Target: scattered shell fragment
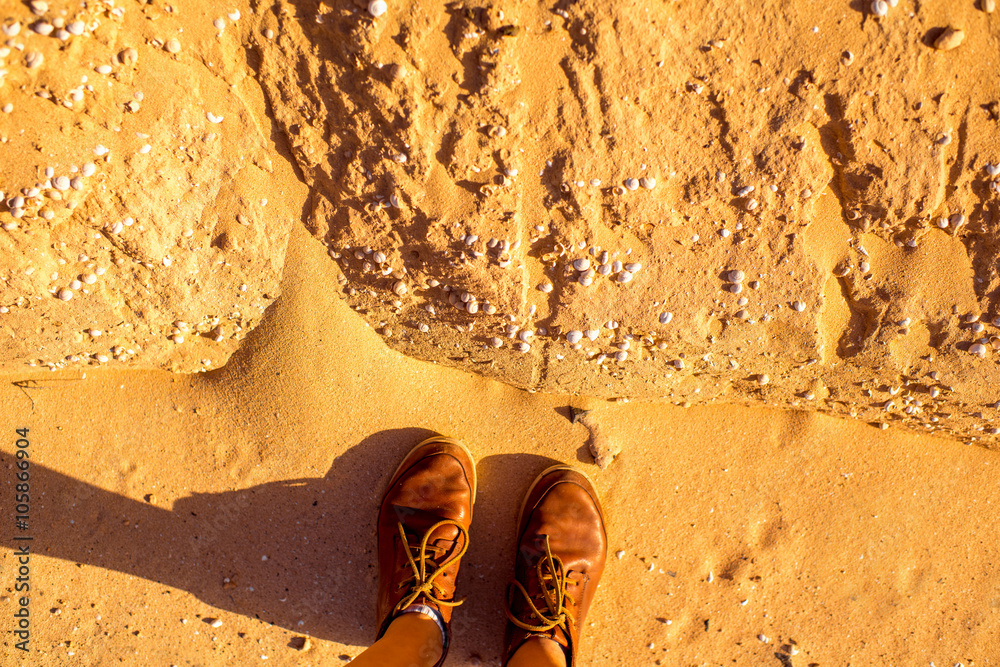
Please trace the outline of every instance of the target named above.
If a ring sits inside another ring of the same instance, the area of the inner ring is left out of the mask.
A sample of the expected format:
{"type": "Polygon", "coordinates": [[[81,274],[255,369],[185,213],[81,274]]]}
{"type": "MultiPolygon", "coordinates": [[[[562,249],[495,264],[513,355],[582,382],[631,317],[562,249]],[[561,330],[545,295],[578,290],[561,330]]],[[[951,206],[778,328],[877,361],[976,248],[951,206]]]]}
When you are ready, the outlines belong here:
{"type": "Polygon", "coordinates": [[[135,48],[128,47],[119,52],[118,57],[120,63],[126,66],[136,64],[138,57],[138,53],[135,48]]]}
{"type": "Polygon", "coordinates": [[[214,114],[210,112],[206,112],[206,117],[209,122],[216,124],[223,122],[224,118],[223,116],[219,116],[214,114]]]}
{"type": "Polygon", "coordinates": [[[949,26],[934,42],[934,48],[938,50],[945,51],[957,48],[963,42],[965,35],[963,30],[949,26]]]}

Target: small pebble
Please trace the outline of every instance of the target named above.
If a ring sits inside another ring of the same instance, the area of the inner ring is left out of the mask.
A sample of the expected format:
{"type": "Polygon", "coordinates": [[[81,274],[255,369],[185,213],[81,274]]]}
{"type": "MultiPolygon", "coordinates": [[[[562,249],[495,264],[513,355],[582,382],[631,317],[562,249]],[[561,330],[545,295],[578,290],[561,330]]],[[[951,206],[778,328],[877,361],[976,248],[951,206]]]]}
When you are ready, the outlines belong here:
{"type": "Polygon", "coordinates": [[[943,51],[951,50],[958,47],[963,41],[965,36],[964,32],[960,29],[952,27],[948,27],[934,42],[934,48],[943,51]]]}

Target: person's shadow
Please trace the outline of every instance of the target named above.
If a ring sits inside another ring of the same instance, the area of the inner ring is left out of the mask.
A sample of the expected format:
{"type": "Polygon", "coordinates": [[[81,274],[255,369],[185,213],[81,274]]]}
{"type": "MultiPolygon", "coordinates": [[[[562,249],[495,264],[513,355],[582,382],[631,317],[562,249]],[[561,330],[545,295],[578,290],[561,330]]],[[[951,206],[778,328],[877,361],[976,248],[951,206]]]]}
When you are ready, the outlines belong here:
{"type": "MultiPolygon", "coordinates": [[[[434,433],[421,429],[395,429],[374,433],[335,459],[326,476],[273,482],[233,492],[191,495],[176,501],[170,509],[118,495],[35,463],[31,467],[32,497],[36,499],[32,514],[33,549],[45,555],[133,575],[190,592],[210,606],[252,617],[297,632],[350,645],[367,646],[373,641],[376,591],[375,523],[379,500],[390,475],[409,448],[434,433]]],[[[514,523],[522,494],[536,473],[553,462],[545,457],[527,454],[489,456],[477,463],[479,486],[469,549],[459,576],[459,595],[469,599],[453,619],[454,643],[466,654],[497,655],[503,631],[503,593],[512,568],[514,523]],[[491,646],[483,643],[486,636],[496,637],[491,646]]],[[[4,531],[3,545],[14,550],[25,543],[14,540],[16,532],[4,531]]],[[[0,465],[11,470],[15,463],[13,455],[0,451],[0,465]]]]}

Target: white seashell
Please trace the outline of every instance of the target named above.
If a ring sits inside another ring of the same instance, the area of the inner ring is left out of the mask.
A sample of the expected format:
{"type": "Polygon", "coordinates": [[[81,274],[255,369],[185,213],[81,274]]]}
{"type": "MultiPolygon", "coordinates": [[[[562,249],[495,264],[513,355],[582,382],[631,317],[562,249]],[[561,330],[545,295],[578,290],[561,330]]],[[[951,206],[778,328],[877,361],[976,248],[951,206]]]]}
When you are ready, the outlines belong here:
{"type": "Polygon", "coordinates": [[[82,190],[83,182],[81,177],[77,176],[70,180],[70,185],[73,189],[78,191],[82,190]]]}
{"type": "Polygon", "coordinates": [[[611,265],[607,264],[603,264],[598,267],[597,272],[602,275],[609,275],[612,271],[611,265]]]}
{"type": "Polygon", "coordinates": [[[97,275],[90,273],[83,276],[83,282],[87,284],[95,284],[97,280],[97,275]]]}
{"type": "Polygon", "coordinates": [[[94,174],[96,170],[94,163],[89,162],[85,163],[81,169],[81,172],[84,177],[88,177],[94,174]]]}
{"type": "Polygon", "coordinates": [[[39,67],[43,63],[44,59],[43,55],[40,52],[32,51],[25,55],[25,66],[30,69],[39,67]]]}
{"type": "Polygon", "coordinates": [[[736,192],[736,197],[744,197],[754,191],[755,187],[751,185],[739,188],[736,192]]]}
{"type": "Polygon", "coordinates": [[[746,203],[745,207],[747,211],[753,211],[758,207],[758,203],[756,199],[749,199],[746,203]]]}
{"type": "Polygon", "coordinates": [[[627,271],[633,274],[637,273],[642,269],[642,264],[637,262],[629,263],[625,264],[623,268],[627,271]]]}
{"type": "Polygon", "coordinates": [[[639,179],[639,183],[642,188],[651,190],[656,186],[656,182],[655,178],[649,177],[644,177],[639,179]]]}
{"type": "Polygon", "coordinates": [[[70,179],[65,176],[58,176],[53,181],[53,186],[56,190],[61,191],[65,191],[69,189],[70,185],[70,179]]]}
{"type": "Polygon", "coordinates": [[[986,171],[990,177],[997,177],[1000,173],[1000,163],[996,164],[991,164],[987,163],[985,166],[986,171]]]}
{"type": "Polygon", "coordinates": [[[566,333],[566,340],[571,344],[575,344],[579,343],[582,338],[583,334],[580,330],[572,330],[566,333]]]}
{"type": "Polygon", "coordinates": [[[627,359],[628,355],[629,354],[625,351],[620,351],[614,355],[617,362],[623,362],[627,359]]]}
{"type": "Polygon", "coordinates": [[[217,30],[221,31],[225,29],[225,24],[224,19],[218,18],[213,21],[213,25],[217,30]]]}
{"type": "Polygon", "coordinates": [[[620,283],[626,283],[632,280],[633,274],[628,271],[624,270],[617,274],[617,281],[620,283]]]}
{"type": "Polygon", "coordinates": [[[372,258],[377,264],[381,264],[385,263],[386,259],[385,254],[380,251],[375,251],[372,258]]]}
{"type": "Polygon", "coordinates": [[[628,340],[624,340],[616,345],[619,350],[626,351],[631,348],[630,347],[630,341],[628,340]]]}
{"type": "Polygon", "coordinates": [[[394,293],[398,296],[402,296],[406,294],[408,290],[406,284],[400,280],[395,283],[392,288],[394,293]]]}
{"type": "Polygon", "coordinates": [[[660,324],[668,324],[672,320],[673,316],[671,312],[664,312],[659,315],[659,320],[660,324]]]}
{"type": "Polygon", "coordinates": [[[518,333],[518,337],[521,341],[526,343],[530,341],[530,339],[533,335],[532,331],[527,329],[523,329],[518,333]]]}
{"type": "Polygon", "coordinates": [[[501,347],[503,344],[503,340],[497,337],[492,337],[489,342],[492,347],[497,348],[501,347]]]}
{"type": "Polygon", "coordinates": [[[553,289],[553,285],[550,283],[542,283],[537,286],[538,290],[544,293],[550,293],[553,289]]]}
{"type": "Polygon", "coordinates": [[[741,309],[735,313],[735,317],[739,319],[746,319],[749,315],[746,310],[741,309]]]}
{"type": "Polygon", "coordinates": [[[587,271],[590,267],[590,260],[585,258],[581,258],[574,261],[572,266],[578,271],[587,271]]]}
{"type": "Polygon", "coordinates": [[[728,272],[727,277],[731,283],[741,283],[745,278],[745,273],[739,270],[732,270],[728,272]]]}
{"type": "Polygon", "coordinates": [[[17,36],[20,32],[21,28],[21,24],[15,21],[15,22],[8,24],[4,24],[0,29],[6,37],[13,37],[17,36]]]}
{"type": "Polygon", "coordinates": [[[29,3],[32,13],[39,16],[44,15],[48,10],[48,3],[43,0],[33,0],[29,3]]]}
{"type": "Polygon", "coordinates": [[[599,330],[593,329],[583,331],[583,335],[589,339],[590,341],[594,341],[598,338],[600,333],[599,330]]]}
{"type": "Polygon", "coordinates": [[[36,33],[43,36],[47,36],[52,33],[54,29],[53,25],[45,21],[38,21],[31,26],[31,29],[36,33]]]}
{"type": "Polygon", "coordinates": [[[527,353],[531,348],[529,344],[523,342],[519,342],[514,344],[515,349],[523,353],[527,353]]]}
{"type": "Polygon", "coordinates": [[[634,178],[627,178],[624,182],[625,187],[629,190],[634,191],[638,189],[639,185],[639,181],[634,178]]]}
{"type": "Polygon", "coordinates": [[[589,183],[590,183],[591,186],[595,187],[599,187],[601,184],[601,180],[599,179],[591,179],[589,183]]]}
{"type": "Polygon", "coordinates": [[[863,261],[859,263],[859,268],[863,273],[867,273],[870,269],[870,263],[866,261],[863,261]]]}
{"type": "Polygon", "coordinates": [[[180,52],[182,48],[180,42],[176,38],[172,38],[165,43],[165,48],[168,52],[172,54],[176,54],[180,52]]]}
{"type": "Polygon", "coordinates": [[[682,370],[685,368],[685,364],[683,360],[679,359],[675,360],[674,360],[673,364],[676,370],[682,370]]]}
{"type": "Polygon", "coordinates": [[[101,65],[97,67],[94,70],[103,75],[111,74],[112,70],[111,66],[107,65],[101,65]]]}
{"type": "Polygon", "coordinates": [[[112,226],[109,231],[113,234],[118,234],[124,229],[123,223],[119,221],[120,222],[115,222],[112,226]]]}
{"type": "Polygon", "coordinates": [[[64,288],[59,291],[57,295],[59,299],[64,301],[68,301],[73,298],[73,293],[71,290],[64,288]]]}
{"type": "Polygon", "coordinates": [[[888,11],[888,4],[883,0],[874,0],[871,4],[871,10],[872,14],[879,17],[883,17],[887,15],[888,11]]]}
{"type": "Polygon", "coordinates": [[[794,301],[791,305],[794,310],[798,312],[803,312],[805,309],[805,304],[799,301],[794,301]]]}
{"type": "Polygon", "coordinates": [[[768,384],[770,379],[767,374],[759,374],[757,377],[757,381],[759,385],[763,386],[768,384]]]}
{"type": "Polygon", "coordinates": [[[987,350],[986,346],[980,343],[976,343],[969,347],[969,352],[978,356],[983,359],[986,355],[987,350]]]}
{"type": "Polygon", "coordinates": [[[223,116],[218,116],[210,112],[206,112],[206,117],[208,121],[212,123],[217,124],[222,122],[224,118],[223,116]]]}
{"type": "Polygon", "coordinates": [[[94,149],[94,154],[99,157],[105,156],[110,151],[105,146],[98,144],[94,149]]]}
{"type": "Polygon", "coordinates": [[[82,35],[85,30],[85,24],[81,21],[73,21],[66,26],[66,30],[71,34],[77,36],[82,35]]]}
{"type": "Polygon", "coordinates": [[[478,313],[479,309],[478,301],[473,301],[467,304],[466,309],[469,314],[474,314],[478,313]]]}

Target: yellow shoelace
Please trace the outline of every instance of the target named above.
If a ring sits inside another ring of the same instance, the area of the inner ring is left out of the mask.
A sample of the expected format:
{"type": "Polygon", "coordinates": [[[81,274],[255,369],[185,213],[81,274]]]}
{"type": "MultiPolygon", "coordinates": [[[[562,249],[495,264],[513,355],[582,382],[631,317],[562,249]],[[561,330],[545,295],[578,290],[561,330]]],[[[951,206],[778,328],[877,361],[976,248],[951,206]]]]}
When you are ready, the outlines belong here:
{"type": "Polygon", "coordinates": [[[565,607],[566,599],[575,604],[575,601],[566,591],[568,578],[562,561],[551,553],[548,536],[545,536],[545,553],[536,564],[536,571],[546,609],[542,610],[537,606],[526,589],[519,581],[515,580],[513,584],[521,593],[531,609],[532,615],[542,622],[538,625],[532,625],[517,618],[509,608],[505,609],[507,617],[517,627],[530,632],[547,632],[559,626],[569,635],[569,624],[575,622],[565,607]]]}
{"type": "MultiPolygon", "coordinates": [[[[437,605],[453,607],[463,604],[464,600],[442,600],[437,596],[445,592],[436,584],[435,579],[454,562],[460,559],[465,553],[468,547],[468,531],[456,520],[445,519],[435,524],[424,534],[419,547],[413,547],[408,542],[402,522],[398,523],[400,539],[405,546],[409,564],[413,572],[412,577],[413,585],[410,591],[396,606],[396,611],[406,608],[422,596],[437,605]],[[456,539],[462,542],[460,549],[443,563],[437,564],[434,559],[427,554],[429,548],[436,556],[445,551],[443,547],[428,544],[431,535],[439,528],[447,525],[455,526],[459,531],[459,535],[456,539]],[[410,550],[418,548],[416,560],[410,550]]],[[[401,583],[401,587],[412,580],[408,579],[401,583]]]]}

